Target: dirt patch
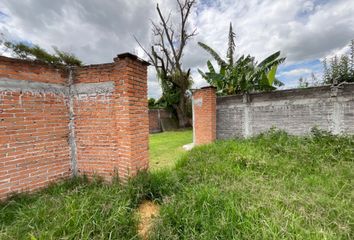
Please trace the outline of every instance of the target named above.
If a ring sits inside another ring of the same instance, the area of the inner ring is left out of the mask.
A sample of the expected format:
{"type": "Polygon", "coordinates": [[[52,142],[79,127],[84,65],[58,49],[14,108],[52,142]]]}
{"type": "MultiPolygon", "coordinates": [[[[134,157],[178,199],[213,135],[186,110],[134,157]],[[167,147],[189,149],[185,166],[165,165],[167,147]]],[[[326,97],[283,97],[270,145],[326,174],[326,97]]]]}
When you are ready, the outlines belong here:
{"type": "Polygon", "coordinates": [[[153,223],[153,219],[159,214],[159,205],[151,201],[144,201],[139,205],[138,212],[140,222],[139,223],[138,230],[138,234],[141,238],[145,240],[148,239],[148,235],[149,231],[151,228],[153,223]]]}

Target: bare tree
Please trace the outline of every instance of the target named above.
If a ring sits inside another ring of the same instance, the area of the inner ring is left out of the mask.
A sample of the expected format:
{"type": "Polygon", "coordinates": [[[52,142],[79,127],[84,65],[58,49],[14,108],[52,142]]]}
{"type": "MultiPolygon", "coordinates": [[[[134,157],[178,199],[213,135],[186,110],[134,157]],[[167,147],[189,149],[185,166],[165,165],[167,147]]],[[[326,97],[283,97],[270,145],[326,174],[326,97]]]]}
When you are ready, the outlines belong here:
{"type": "Polygon", "coordinates": [[[188,121],[187,115],[187,100],[186,91],[190,88],[192,83],[190,73],[190,69],[186,70],[182,68],[182,62],[183,52],[188,41],[191,38],[196,35],[196,29],[188,32],[188,19],[191,13],[191,11],[196,2],[195,0],[177,0],[180,24],[174,25],[171,18],[171,12],[165,17],[157,3],[156,9],[159,17],[159,22],[152,22],[152,30],[154,38],[151,49],[147,50],[135,37],[135,39],[147,55],[151,63],[156,69],[163,92],[163,96],[167,101],[176,111],[180,127],[185,127],[188,121]]]}

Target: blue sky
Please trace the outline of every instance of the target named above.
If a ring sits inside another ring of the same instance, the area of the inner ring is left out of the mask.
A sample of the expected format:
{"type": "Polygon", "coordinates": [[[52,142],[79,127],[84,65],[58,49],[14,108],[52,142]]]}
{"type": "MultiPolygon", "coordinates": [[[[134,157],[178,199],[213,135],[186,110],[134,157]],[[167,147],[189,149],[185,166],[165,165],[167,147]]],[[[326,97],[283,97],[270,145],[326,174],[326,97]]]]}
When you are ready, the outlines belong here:
{"type": "Polygon", "coordinates": [[[313,59],[315,60],[309,60],[288,65],[282,65],[279,67],[277,77],[284,83],[287,88],[297,87],[299,78],[301,77],[305,78],[311,82],[311,76],[313,73],[318,80],[322,80],[323,68],[323,63],[322,61],[318,59],[313,59]]]}
{"type": "Polygon", "coordinates": [[[6,23],[5,22],[7,17],[8,19],[8,16],[4,13],[1,11],[0,12],[0,22],[6,23]]]}
{"type": "MultiPolygon", "coordinates": [[[[280,50],[287,60],[279,69],[277,77],[284,82],[286,88],[297,87],[299,77],[309,78],[313,72],[320,79],[322,71],[321,59],[345,52],[345,48],[354,36],[354,0],[284,0],[280,1],[268,0],[200,0],[195,8],[191,16],[189,24],[190,29],[197,28],[197,35],[188,43],[183,59],[183,66],[192,70],[195,88],[207,85],[197,72],[197,68],[206,70],[206,61],[212,58],[197,45],[198,41],[205,42],[219,52],[224,57],[226,53],[227,37],[229,23],[232,22],[237,36],[236,45],[236,55],[251,54],[259,61],[274,52],[280,50]]],[[[143,1],[139,0],[64,0],[60,1],[42,0],[28,0],[24,1],[2,0],[0,4],[0,32],[8,39],[27,42],[37,44],[49,50],[56,46],[63,50],[72,52],[82,59],[86,64],[95,63],[110,62],[119,53],[128,51],[137,54],[141,57],[146,57],[133,39],[133,34],[141,41],[144,46],[149,46],[152,40],[150,20],[157,20],[155,5],[158,1],[165,14],[172,11],[172,20],[177,20],[176,5],[176,0],[143,1]]],[[[149,96],[157,98],[161,92],[154,69],[149,68],[149,96]]]]}

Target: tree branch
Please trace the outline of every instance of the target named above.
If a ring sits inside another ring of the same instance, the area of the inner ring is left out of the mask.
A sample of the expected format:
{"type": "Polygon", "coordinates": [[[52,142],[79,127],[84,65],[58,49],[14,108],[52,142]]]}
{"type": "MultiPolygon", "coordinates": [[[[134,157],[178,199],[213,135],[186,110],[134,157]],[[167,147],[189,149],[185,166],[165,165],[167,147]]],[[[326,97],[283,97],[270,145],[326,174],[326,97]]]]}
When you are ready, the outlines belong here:
{"type": "Polygon", "coordinates": [[[169,28],[166,21],[165,20],[162,14],[158,4],[156,8],[162,24],[162,26],[165,32],[166,37],[169,43],[173,56],[175,60],[175,64],[177,69],[180,71],[181,71],[181,67],[179,61],[176,60],[178,60],[174,44],[173,43],[173,36],[174,32],[172,30],[171,34],[169,30],[173,29],[172,28],[172,27],[169,28]]]}

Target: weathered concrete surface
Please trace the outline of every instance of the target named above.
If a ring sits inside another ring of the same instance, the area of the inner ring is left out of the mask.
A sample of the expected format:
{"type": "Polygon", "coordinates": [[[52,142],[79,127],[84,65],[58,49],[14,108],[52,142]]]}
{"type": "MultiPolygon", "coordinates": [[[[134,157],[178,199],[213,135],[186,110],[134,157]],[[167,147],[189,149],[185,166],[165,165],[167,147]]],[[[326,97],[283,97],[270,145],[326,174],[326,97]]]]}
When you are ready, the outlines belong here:
{"type": "Polygon", "coordinates": [[[190,151],[191,150],[195,147],[194,143],[191,143],[183,145],[183,149],[186,151],[190,151]]]}
{"type": "Polygon", "coordinates": [[[109,94],[114,92],[115,84],[113,81],[107,81],[109,82],[93,83],[80,83],[72,85],[71,93],[74,95],[90,95],[105,94],[109,94]]]}
{"type": "Polygon", "coordinates": [[[68,93],[68,88],[64,85],[60,84],[50,83],[37,82],[26,80],[17,80],[6,78],[0,78],[0,92],[20,92],[38,94],[48,94],[46,93],[60,94],[67,95],[68,93]]]}
{"type": "Polygon", "coordinates": [[[69,85],[68,92],[68,100],[69,120],[69,133],[68,140],[70,151],[71,164],[72,174],[73,176],[77,176],[78,172],[77,163],[77,148],[75,132],[75,118],[74,103],[73,80],[74,82],[73,75],[73,70],[71,69],[69,70],[68,83],[68,87],[69,85]]]}
{"type": "Polygon", "coordinates": [[[272,127],[284,130],[291,134],[300,135],[307,134],[314,127],[329,131],[335,134],[354,134],[354,84],[344,84],[336,87],[327,86],[315,87],[303,89],[299,89],[283,90],[265,93],[250,94],[249,100],[240,95],[221,97],[217,98],[217,139],[223,139],[253,136],[268,130],[272,127]]]}
{"type": "Polygon", "coordinates": [[[79,83],[77,84],[69,83],[71,89],[67,86],[62,84],[48,83],[37,82],[26,80],[17,80],[5,78],[0,78],[0,92],[19,92],[37,94],[55,94],[69,95],[69,93],[72,95],[90,95],[105,94],[109,94],[113,92],[116,84],[112,81],[97,83],[79,83]]]}
{"type": "MultiPolygon", "coordinates": [[[[167,127],[168,128],[167,130],[171,129],[170,125],[165,126],[167,121],[164,121],[164,119],[172,119],[173,117],[173,115],[171,111],[164,109],[149,109],[148,113],[149,115],[149,132],[151,133],[155,133],[165,131],[167,127]]],[[[172,129],[177,129],[178,127],[177,123],[173,123],[175,124],[172,124],[172,129]]]]}
{"type": "Polygon", "coordinates": [[[73,70],[70,70],[67,85],[62,84],[50,83],[36,82],[29,80],[18,80],[6,78],[0,78],[0,92],[15,92],[35,94],[48,94],[61,95],[67,99],[68,108],[69,112],[69,144],[70,150],[71,164],[73,175],[77,175],[77,150],[75,132],[75,123],[74,100],[76,98],[80,98],[83,96],[101,95],[105,95],[113,93],[115,88],[115,83],[112,81],[97,83],[82,83],[74,84],[73,75],[73,70]]]}

